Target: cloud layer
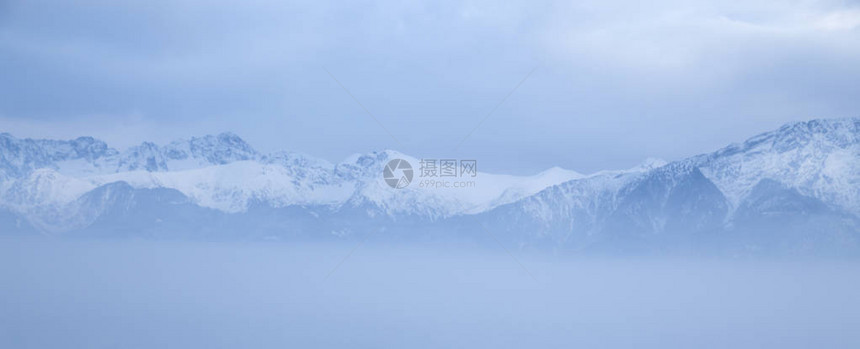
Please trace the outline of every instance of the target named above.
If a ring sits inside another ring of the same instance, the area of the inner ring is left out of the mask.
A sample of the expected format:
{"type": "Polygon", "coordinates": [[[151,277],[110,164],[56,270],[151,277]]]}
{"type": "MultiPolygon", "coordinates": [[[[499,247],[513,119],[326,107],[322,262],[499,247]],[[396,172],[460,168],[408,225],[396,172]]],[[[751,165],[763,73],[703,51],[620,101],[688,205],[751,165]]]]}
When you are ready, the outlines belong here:
{"type": "Polygon", "coordinates": [[[557,164],[582,171],[630,166],[646,156],[678,158],[724,145],[788,121],[818,117],[858,116],[860,108],[860,7],[857,3],[829,1],[659,1],[644,5],[638,2],[470,1],[440,3],[369,1],[348,3],[317,1],[283,3],[278,1],[208,2],[179,0],[118,3],[100,1],[54,2],[12,1],[0,5],[0,96],[0,129],[24,136],[72,137],[84,132],[127,146],[145,140],[166,141],[173,138],[232,129],[262,149],[292,149],[338,160],[353,152],[390,148],[420,156],[464,156],[481,159],[486,169],[531,172],[557,164]],[[403,144],[397,144],[325,73],[324,66],[403,144]],[[455,147],[535,66],[539,68],[454,152],[455,147]]]}

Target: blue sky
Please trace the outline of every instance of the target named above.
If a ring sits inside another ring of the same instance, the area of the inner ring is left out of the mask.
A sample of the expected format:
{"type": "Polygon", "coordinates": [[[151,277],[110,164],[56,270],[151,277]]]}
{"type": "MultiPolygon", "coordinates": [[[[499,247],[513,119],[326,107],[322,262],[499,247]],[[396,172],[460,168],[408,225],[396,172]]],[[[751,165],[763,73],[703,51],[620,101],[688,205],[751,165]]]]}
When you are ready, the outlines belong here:
{"type": "Polygon", "coordinates": [[[17,136],[63,138],[92,134],[121,149],[148,139],[162,143],[172,139],[233,130],[261,150],[295,150],[338,161],[353,153],[392,148],[417,157],[477,158],[482,170],[529,174],[555,165],[590,173],[598,169],[631,167],[647,157],[677,159],[714,149],[791,121],[822,117],[860,117],[860,3],[848,1],[677,1],[638,2],[482,1],[434,2],[403,1],[307,2],[265,1],[71,1],[65,2],[0,0],[0,128],[17,136]],[[399,144],[326,73],[326,68],[399,140],[399,144]],[[482,123],[483,118],[534,69],[533,73],[482,123]],[[456,145],[475,128],[460,148],[456,145]]]}

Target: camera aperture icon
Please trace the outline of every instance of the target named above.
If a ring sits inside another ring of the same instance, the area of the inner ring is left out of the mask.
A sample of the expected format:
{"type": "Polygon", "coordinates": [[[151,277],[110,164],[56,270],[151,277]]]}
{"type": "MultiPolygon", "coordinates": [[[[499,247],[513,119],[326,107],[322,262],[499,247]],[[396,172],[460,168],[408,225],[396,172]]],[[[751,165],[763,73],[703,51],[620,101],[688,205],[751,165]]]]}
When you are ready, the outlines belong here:
{"type": "Polygon", "coordinates": [[[413,178],[413,169],[411,165],[408,161],[401,159],[393,159],[388,162],[383,171],[383,176],[386,183],[394,189],[401,189],[407,187],[411,182],[413,178]]]}

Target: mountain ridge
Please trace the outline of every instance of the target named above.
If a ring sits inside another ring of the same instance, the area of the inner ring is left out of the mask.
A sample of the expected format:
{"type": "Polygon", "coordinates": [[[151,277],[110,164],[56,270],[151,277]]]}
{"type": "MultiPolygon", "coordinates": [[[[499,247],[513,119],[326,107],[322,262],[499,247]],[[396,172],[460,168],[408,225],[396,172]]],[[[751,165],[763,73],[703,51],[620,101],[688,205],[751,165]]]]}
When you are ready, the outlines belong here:
{"type": "MultiPolygon", "coordinates": [[[[392,150],[357,154],[335,164],[303,154],[287,152],[260,153],[235,134],[225,133],[176,141],[164,146],[146,142],[121,152],[90,136],[67,141],[18,139],[5,132],[0,135],[0,207],[41,231],[57,235],[76,230],[85,236],[88,226],[98,223],[102,230],[110,231],[110,215],[121,215],[113,206],[121,201],[105,201],[87,193],[112,187],[130,197],[173,196],[173,200],[151,198],[155,204],[139,206],[181,223],[172,229],[215,231],[217,227],[195,227],[195,217],[181,217],[156,207],[182,201],[182,211],[192,215],[213,215],[229,227],[231,217],[250,216],[267,210],[265,227],[250,223],[255,235],[284,234],[283,230],[300,229],[305,236],[343,236],[367,234],[370,230],[393,230],[424,225],[432,229],[459,231],[476,226],[504,232],[523,246],[547,244],[577,250],[624,244],[643,245],[690,245],[696,236],[728,236],[762,226],[771,212],[765,207],[782,207],[808,219],[797,226],[816,220],[831,229],[845,245],[856,245],[860,212],[860,118],[798,121],[711,152],[671,162],[649,159],[631,170],[603,171],[585,175],[555,167],[528,178],[479,172],[474,189],[419,188],[418,168],[412,185],[399,191],[386,186],[381,175],[384,164],[392,158],[402,158],[417,166],[420,160],[392,150]],[[278,209],[289,213],[279,217],[278,209]]],[[[166,220],[142,213],[140,230],[153,231],[166,220]]]]}

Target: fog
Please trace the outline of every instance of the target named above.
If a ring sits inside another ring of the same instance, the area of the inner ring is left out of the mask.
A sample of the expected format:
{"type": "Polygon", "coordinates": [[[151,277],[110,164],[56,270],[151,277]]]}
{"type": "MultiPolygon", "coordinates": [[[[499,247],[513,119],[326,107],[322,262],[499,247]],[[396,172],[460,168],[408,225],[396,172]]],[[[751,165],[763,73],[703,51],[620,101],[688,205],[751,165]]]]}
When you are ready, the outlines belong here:
{"type": "Polygon", "coordinates": [[[545,254],[523,255],[511,247],[492,246],[462,248],[454,245],[324,244],[269,242],[190,242],[123,240],[67,240],[6,237],[0,240],[0,348],[52,347],[142,347],[348,347],[352,348],[525,347],[860,347],[860,276],[860,262],[849,260],[790,260],[582,257],[545,254]]]}

